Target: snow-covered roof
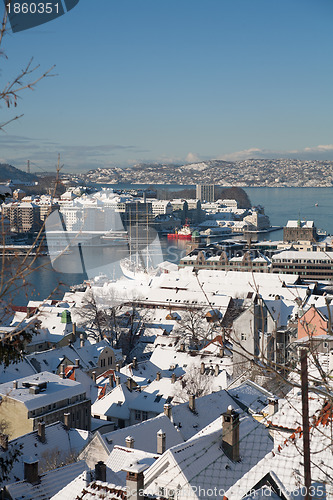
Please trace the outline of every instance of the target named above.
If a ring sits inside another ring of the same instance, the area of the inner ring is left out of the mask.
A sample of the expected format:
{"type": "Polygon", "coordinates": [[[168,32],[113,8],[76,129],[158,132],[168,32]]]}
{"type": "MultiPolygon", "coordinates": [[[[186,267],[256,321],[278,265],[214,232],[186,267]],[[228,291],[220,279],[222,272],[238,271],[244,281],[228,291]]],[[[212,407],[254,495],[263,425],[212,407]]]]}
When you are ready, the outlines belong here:
{"type": "Polygon", "coordinates": [[[40,476],[40,482],[34,485],[26,481],[20,481],[6,486],[6,489],[13,500],[45,500],[51,498],[86,469],[88,469],[84,461],[78,461],[48,472],[40,476]]]}
{"type": "Polygon", "coordinates": [[[298,220],[288,220],[286,227],[291,228],[295,228],[299,227],[304,228],[313,228],[314,226],[314,221],[298,220]]]}
{"type": "MultiPolygon", "coordinates": [[[[7,483],[24,479],[24,460],[38,460],[40,473],[46,472],[50,467],[54,468],[74,459],[87,443],[91,433],[87,431],[79,429],[72,429],[66,430],[62,423],[56,422],[45,426],[45,440],[43,443],[38,437],[37,430],[19,437],[9,442],[8,452],[13,448],[19,448],[22,454],[17,461],[13,463],[13,468],[11,469],[7,483]]],[[[5,459],[7,452],[1,451],[0,457],[5,459]]]]}
{"type": "Polygon", "coordinates": [[[37,409],[55,402],[70,399],[77,395],[83,394],[85,391],[82,385],[75,381],[68,379],[63,379],[57,375],[49,372],[43,372],[23,378],[17,379],[17,388],[13,387],[13,383],[9,382],[0,385],[0,394],[9,398],[23,403],[29,411],[37,409]],[[30,386],[24,387],[23,384],[30,384],[34,386],[45,383],[46,387],[37,393],[30,393],[30,386]]]}
{"type": "Polygon", "coordinates": [[[183,403],[172,407],[172,421],[177,427],[185,440],[187,440],[196,434],[221,415],[221,413],[225,412],[229,406],[241,411],[226,390],[222,390],[205,396],[195,399],[195,412],[191,411],[189,407],[189,403],[183,403]]]}
{"type": "MultiPolygon", "coordinates": [[[[277,446],[232,486],[225,494],[227,500],[242,498],[249,491],[253,488],[267,475],[273,475],[278,485],[282,485],[282,490],[293,492],[293,495],[286,498],[301,498],[304,491],[304,463],[302,426],[299,426],[296,431],[277,446]]],[[[330,498],[333,493],[332,472],[332,453],[331,449],[332,445],[331,429],[332,421],[332,409],[330,404],[326,402],[321,405],[315,413],[310,412],[310,416],[313,416],[312,424],[310,428],[311,477],[313,488],[313,498],[330,498]]]]}
{"type": "Polygon", "coordinates": [[[103,397],[99,399],[93,404],[91,408],[91,412],[93,416],[102,416],[118,418],[126,420],[130,419],[130,404],[139,394],[135,391],[130,391],[126,385],[123,383],[117,386],[103,397]]]}
{"type": "Polygon", "coordinates": [[[275,396],[270,392],[260,386],[249,380],[246,380],[238,386],[231,389],[227,391],[230,396],[244,409],[248,409],[250,413],[259,413],[268,405],[269,399],[275,396]]]}
{"type": "MultiPolygon", "coordinates": [[[[222,449],[222,416],[218,417],[204,430],[185,443],[170,449],[150,467],[146,474],[146,485],[147,491],[155,483],[169,489],[181,487],[183,495],[190,499],[203,498],[209,498],[209,494],[199,495],[199,488],[203,491],[226,491],[272,449],[272,442],[265,427],[260,425],[251,417],[244,414],[240,416],[239,431],[240,436],[239,445],[241,459],[236,462],[229,459],[222,449]]],[[[218,494],[218,498],[223,498],[222,494],[218,494]]]]}
{"type": "Polygon", "coordinates": [[[148,467],[152,465],[160,455],[156,453],[152,453],[145,451],[140,450],[117,445],[113,449],[105,463],[112,471],[116,473],[120,480],[119,484],[126,485],[126,472],[123,470],[128,468],[132,464],[145,465],[148,467]]]}

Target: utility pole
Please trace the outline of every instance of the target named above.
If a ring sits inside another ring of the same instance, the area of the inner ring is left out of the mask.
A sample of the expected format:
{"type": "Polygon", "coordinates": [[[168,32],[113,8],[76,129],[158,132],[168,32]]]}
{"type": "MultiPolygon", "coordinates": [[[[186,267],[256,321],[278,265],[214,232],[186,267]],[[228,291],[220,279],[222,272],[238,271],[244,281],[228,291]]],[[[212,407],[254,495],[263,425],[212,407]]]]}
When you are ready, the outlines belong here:
{"type": "Polygon", "coordinates": [[[302,404],[302,412],[303,434],[303,443],[304,465],[305,494],[304,499],[307,500],[311,500],[310,488],[311,486],[311,473],[310,450],[309,427],[309,418],[308,395],[308,378],[307,355],[307,350],[302,348],[301,353],[301,382],[302,404]]]}

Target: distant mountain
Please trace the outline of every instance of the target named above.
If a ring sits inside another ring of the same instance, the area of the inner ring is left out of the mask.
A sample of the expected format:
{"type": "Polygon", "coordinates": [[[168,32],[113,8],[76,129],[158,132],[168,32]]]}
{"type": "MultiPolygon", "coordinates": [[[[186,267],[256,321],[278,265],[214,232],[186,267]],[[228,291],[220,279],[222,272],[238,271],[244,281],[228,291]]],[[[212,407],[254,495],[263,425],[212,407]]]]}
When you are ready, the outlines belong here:
{"type": "Polygon", "coordinates": [[[184,170],[188,170],[205,171],[203,170],[219,167],[224,167],[229,166],[234,164],[234,162],[230,162],[222,160],[208,160],[210,161],[206,161],[182,165],[181,168],[184,170]]]}
{"type": "Polygon", "coordinates": [[[0,163],[0,182],[5,182],[11,180],[27,182],[31,182],[39,180],[37,176],[33,174],[25,172],[15,167],[8,164],[0,163]]]}

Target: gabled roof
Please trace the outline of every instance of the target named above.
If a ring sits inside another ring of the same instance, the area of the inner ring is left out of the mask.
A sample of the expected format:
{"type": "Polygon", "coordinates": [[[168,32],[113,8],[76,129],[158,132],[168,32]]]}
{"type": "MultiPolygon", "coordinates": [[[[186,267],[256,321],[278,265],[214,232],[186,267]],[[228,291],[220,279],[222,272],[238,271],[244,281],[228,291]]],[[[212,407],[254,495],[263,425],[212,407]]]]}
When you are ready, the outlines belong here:
{"type": "Polygon", "coordinates": [[[264,409],[268,405],[269,399],[275,396],[270,392],[251,381],[250,380],[246,380],[238,386],[226,391],[234,399],[236,403],[240,405],[243,409],[247,410],[251,413],[258,413],[264,409]]]}
{"type": "Polygon", "coordinates": [[[179,430],[184,439],[187,440],[196,434],[221,415],[221,413],[225,412],[230,405],[237,409],[235,402],[225,389],[199,398],[195,398],[195,412],[191,411],[188,403],[183,403],[172,407],[172,420],[179,430]]]}
{"type": "Polygon", "coordinates": [[[92,415],[106,416],[123,419],[124,420],[129,420],[130,416],[130,403],[138,396],[138,392],[129,390],[126,384],[122,383],[109,392],[103,397],[99,399],[92,405],[91,410],[92,415]]]}
{"type": "MultiPolygon", "coordinates": [[[[248,471],[272,449],[272,442],[266,429],[260,425],[251,417],[247,415],[241,415],[239,428],[240,436],[240,454],[241,458],[239,462],[235,462],[229,459],[222,449],[222,417],[219,417],[204,430],[185,443],[172,448],[153,464],[146,474],[146,485],[147,489],[156,480],[158,485],[160,484],[168,488],[177,488],[178,484],[189,498],[208,498],[207,492],[203,497],[199,494],[199,488],[206,491],[212,491],[216,487],[218,491],[225,491],[248,471]]],[[[219,493],[218,498],[223,497],[219,493]]]]}
{"type": "Polygon", "coordinates": [[[127,468],[132,464],[145,464],[150,466],[161,456],[156,453],[152,453],[122,446],[116,445],[113,449],[105,463],[110,469],[116,473],[119,478],[119,484],[126,485],[126,473],[123,469],[127,468]]]}
{"type": "MultiPolygon", "coordinates": [[[[300,426],[299,429],[283,442],[266,455],[263,459],[239,480],[225,495],[228,500],[232,500],[236,498],[242,498],[246,493],[257,485],[264,476],[274,474],[274,476],[285,489],[287,491],[294,492],[295,498],[301,497],[302,486],[304,492],[303,441],[303,436],[302,429],[300,426]]],[[[320,409],[313,418],[313,424],[310,429],[311,476],[312,484],[317,491],[317,495],[313,495],[314,498],[329,498],[333,494],[332,475],[332,453],[331,449],[332,443],[331,433],[332,417],[332,405],[326,402],[322,405],[320,409]]]]}
{"type": "MultiPolygon", "coordinates": [[[[12,448],[19,448],[22,454],[17,462],[14,463],[7,483],[24,479],[24,460],[27,459],[39,460],[39,472],[46,472],[50,467],[54,468],[74,459],[87,443],[92,433],[88,431],[77,429],[72,429],[66,430],[62,423],[58,422],[45,426],[45,442],[40,441],[36,431],[31,432],[10,441],[8,451],[12,448]]],[[[5,459],[7,452],[1,451],[0,457],[5,459]]]]}
{"type": "Polygon", "coordinates": [[[78,462],[75,462],[63,467],[53,470],[41,475],[39,484],[33,485],[25,481],[16,482],[6,486],[6,489],[13,500],[48,500],[52,497],[76,477],[88,468],[83,460],[78,462]]]}

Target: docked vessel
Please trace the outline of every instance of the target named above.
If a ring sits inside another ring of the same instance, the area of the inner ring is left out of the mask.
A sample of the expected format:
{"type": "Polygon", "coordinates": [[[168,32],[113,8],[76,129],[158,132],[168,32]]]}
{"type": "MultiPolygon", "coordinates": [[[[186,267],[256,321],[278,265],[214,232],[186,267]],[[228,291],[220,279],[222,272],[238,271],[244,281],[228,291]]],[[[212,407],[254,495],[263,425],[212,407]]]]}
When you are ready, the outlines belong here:
{"type": "Polygon", "coordinates": [[[168,239],[180,239],[191,240],[192,236],[192,233],[190,228],[188,224],[185,224],[179,231],[175,231],[175,233],[169,233],[167,236],[168,239]]]}

